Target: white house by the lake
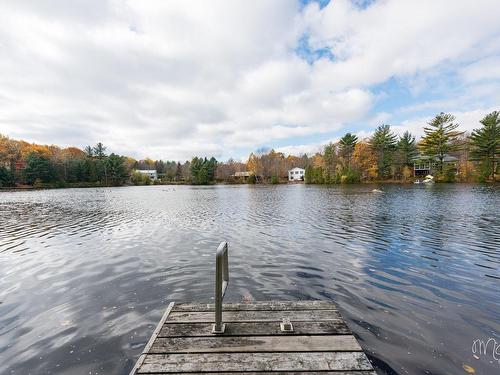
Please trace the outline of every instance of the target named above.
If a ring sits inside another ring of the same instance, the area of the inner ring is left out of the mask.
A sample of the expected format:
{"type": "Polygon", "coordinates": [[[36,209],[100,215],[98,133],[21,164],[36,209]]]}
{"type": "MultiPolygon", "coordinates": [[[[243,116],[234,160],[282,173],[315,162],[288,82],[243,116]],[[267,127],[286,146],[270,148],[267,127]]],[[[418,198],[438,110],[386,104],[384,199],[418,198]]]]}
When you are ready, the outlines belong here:
{"type": "Polygon", "coordinates": [[[149,177],[152,181],[156,181],[158,179],[158,175],[156,170],[136,170],[136,172],[146,175],[150,176],[149,177]]]}
{"type": "Polygon", "coordinates": [[[294,168],[288,171],[288,180],[291,181],[302,181],[304,180],[305,170],[301,168],[297,167],[294,168]]]}

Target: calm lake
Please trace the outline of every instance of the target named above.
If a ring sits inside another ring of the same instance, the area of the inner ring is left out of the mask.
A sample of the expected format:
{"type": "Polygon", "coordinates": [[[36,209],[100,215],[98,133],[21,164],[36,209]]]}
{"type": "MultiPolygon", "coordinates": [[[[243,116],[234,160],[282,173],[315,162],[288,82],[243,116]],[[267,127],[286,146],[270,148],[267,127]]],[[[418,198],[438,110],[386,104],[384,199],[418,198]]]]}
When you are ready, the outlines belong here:
{"type": "Polygon", "coordinates": [[[494,358],[491,342],[486,354],[472,351],[473,340],[494,338],[500,346],[500,186],[497,185],[382,186],[368,185],[327,187],[298,185],[278,186],[216,186],[210,187],[164,186],[0,192],[0,374],[127,374],[170,301],[211,302],[214,288],[215,250],[222,240],[229,241],[230,283],[225,301],[320,299],[334,301],[381,374],[467,374],[462,365],[472,366],[478,374],[500,374],[499,350],[494,358]],[[383,193],[371,192],[378,187],[383,193]]]}

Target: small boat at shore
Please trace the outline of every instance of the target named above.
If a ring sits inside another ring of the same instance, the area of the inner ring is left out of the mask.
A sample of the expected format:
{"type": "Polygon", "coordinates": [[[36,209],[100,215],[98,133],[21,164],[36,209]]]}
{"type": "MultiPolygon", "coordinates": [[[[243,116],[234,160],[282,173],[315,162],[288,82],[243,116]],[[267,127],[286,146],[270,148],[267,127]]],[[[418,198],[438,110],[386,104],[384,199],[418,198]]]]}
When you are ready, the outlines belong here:
{"type": "Polygon", "coordinates": [[[432,175],[428,175],[422,180],[418,180],[414,181],[414,184],[433,184],[435,183],[434,178],[432,175]]]}
{"type": "Polygon", "coordinates": [[[431,175],[427,175],[423,181],[424,184],[433,184],[434,182],[434,177],[431,175]]]}

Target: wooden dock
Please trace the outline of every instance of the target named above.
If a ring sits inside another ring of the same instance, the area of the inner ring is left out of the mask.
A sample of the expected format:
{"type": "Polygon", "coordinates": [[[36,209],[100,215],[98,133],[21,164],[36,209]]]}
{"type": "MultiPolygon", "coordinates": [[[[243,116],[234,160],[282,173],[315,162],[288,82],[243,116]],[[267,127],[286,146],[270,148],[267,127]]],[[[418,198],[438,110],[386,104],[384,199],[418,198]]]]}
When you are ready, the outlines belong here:
{"type": "Polygon", "coordinates": [[[223,304],[223,321],[226,325],[224,333],[218,334],[211,333],[214,320],[214,305],[198,304],[170,304],[130,374],[171,374],[216,373],[220,374],[241,373],[247,374],[254,373],[328,373],[340,375],[375,375],[373,368],[362,349],[342,318],[334,304],[321,301],[304,301],[300,302],[262,302],[246,304],[223,304]],[[285,318],[285,330],[290,327],[286,325],[288,319],[293,327],[293,332],[283,331],[281,325],[285,318]]]}

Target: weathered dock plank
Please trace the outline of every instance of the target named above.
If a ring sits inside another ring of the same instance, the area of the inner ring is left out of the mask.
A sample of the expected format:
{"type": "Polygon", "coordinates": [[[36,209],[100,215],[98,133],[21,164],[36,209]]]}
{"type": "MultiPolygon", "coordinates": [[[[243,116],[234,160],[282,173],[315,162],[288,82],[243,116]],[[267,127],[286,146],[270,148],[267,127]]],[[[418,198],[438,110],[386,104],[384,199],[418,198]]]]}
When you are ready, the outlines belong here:
{"type": "Polygon", "coordinates": [[[181,371],[198,372],[237,371],[301,371],[305,369],[312,371],[336,370],[340,371],[357,370],[371,370],[372,366],[363,352],[317,352],[295,353],[283,352],[279,353],[212,353],[190,354],[152,354],[147,356],[138,374],[156,373],[183,372],[181,371]]]}
{"type": "MultiPolygon", "coordinates": [[[[282,321],[283,318],[287,318],[293,321],[322,321],[339,319],[340,315],[337,310],[310,310],[312,311],[302,310],[297,311],[289,310],[271,310],[267,311],[224,311],[222,315],[223,321],[227,323],[234,322],[249,322],[282,321]]],[[[177,322],[214,322],[214,312],[180,312],[172,311],[166,324],[177,322]]]]}
{"type": "MultiPolygon", "coordinates": [[[[257,324],[253,322],[235,322],[226,326],[226,330],[223,336],[246,336],[279,335],[337,335],[350,334],[351,332],[345,323],[341,318],[336,320],[311,322],[293,322],[294,332],[289,333],[282,332],[276,322],[260,322],[257,324]]],[[[158,337],[180,337],[203,336],[213,337],[214,335],[211,333],[212,323],[201,323],[171,323],[163,325],[158,337]]]]}
{"type": "Polygon", "coordinates": [[[168,353],[202,353],[225,352],[291,352],[314,351],[360,351],[362,350],[355,338],[351,335],[321,336],[281,336],[263,336],[241,337],[200,337],[178,338],[158,338],[153,344],[149,353],[159,354],[168,353]]]}
{"type": "MultiPolygon", "coordinates": [[[[375,371],[321,371],[320,374],[324,375],[324,374],[347,375],[376,375],[375,371]]],[[[271,372],[263,371],[255,372],[240,371],[236,372],[217,372],[214,374],[221,375],[270,375],[276,375],[278,372],[271,372]]],[[[310,375],[315,372],[305,372],[286,372],[287,375],[310,375]]],[[[198,372],[183,372],[181,373],[177,372],[172,373],[168,373],[169,375],[178,374],[186,375],[201,374],[198,372]]]]}
{"type": "Polygon", "coordinates": [[[170,304],[139,359],[131,374],[185,374],[206,373],[229,374],[260,374],[283,373],[290,374],[333,373],[337,375],[375,375],[373,368],[359,344],[343,320],[334,304],[321,301],[299,302],[269,302],[246,304],[223,304],[223,321],[227,326],[222,334],[212,334],[212,324],[214,320],[214,306],[210,304],[200,305],[186,304],[176,305],[170,304]],[[284,318],[290,320],[293,325],[293,332],[282,332],[280,325],[284,318]]]}
{"type": "MultiPolygon", "coordinates": [[[[260,310],[258,311],[279,310],[308,310],[306,311],[315,310],[337,310],[336,306],[329,302],[323,301],[298,301],[294,302],[290,301],[278,301],[274,302],[263,302],[241,303],[224,303],[224,311],[253,311],[260,310]]],[[[195,304],[181,303],[179,304],[175,304],[173,311],[215,311],[215,304],[195,304]]]]}

